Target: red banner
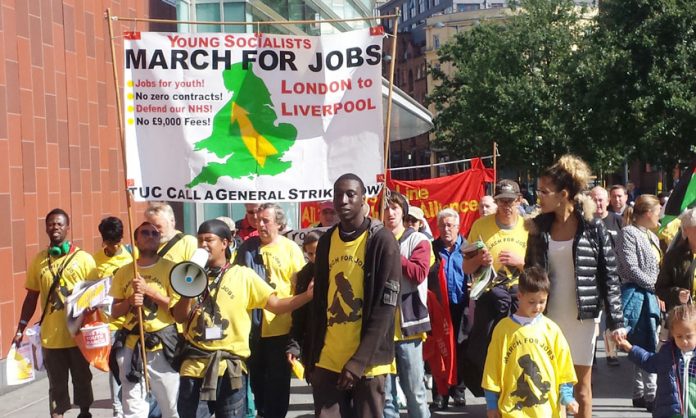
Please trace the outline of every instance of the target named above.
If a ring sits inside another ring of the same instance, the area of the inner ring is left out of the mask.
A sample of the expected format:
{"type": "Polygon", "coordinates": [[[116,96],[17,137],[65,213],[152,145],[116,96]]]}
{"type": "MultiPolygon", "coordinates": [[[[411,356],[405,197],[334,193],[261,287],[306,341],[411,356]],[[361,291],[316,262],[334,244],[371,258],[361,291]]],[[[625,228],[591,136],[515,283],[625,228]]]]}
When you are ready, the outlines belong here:
{"type": "MultiPolygon", "coordinates": [[[[473,159],[472,168],[463,172],[450,176],[424,180],[408,181],[394,180],[390,178],[387,181],[388,187],[405,195],[410,204],[420,207],[423,211],[435,238],[439,236],[437,225],[437,215],[443,208],[451,208],[458,212],[460,217],[460,234],[466,236],[472,224],[479,217],[478,204],[485,191],[485,182],[493,182],[493,170],[484,167],[479,159],[473,159]]],[[[301,228],[307,228],[319,221],[319,202],[304,202],[300,204],[301,216],[301,228]]],[[[379,218],[379,197],[368,198],[371,210],[370,217],[379,218]]]]}
{"type": "Polygon", "coordinates": [[[412,181],[388,180],[388,187],[401,193],[408,199],[410,205],[416,205],[422,209],[435,238],[439,236],[437,225],[437,215],[442,209],[451,208],[458,212],[460,217],[460,234],[467,236],[470,228],[474,221],[479,218],[478,204],[485,192],[485,182],[493,182],[493,170],[485,168],[477,158],[472,163],[472,168],[461,173],[450,176],[431,179],[412,181]]]}

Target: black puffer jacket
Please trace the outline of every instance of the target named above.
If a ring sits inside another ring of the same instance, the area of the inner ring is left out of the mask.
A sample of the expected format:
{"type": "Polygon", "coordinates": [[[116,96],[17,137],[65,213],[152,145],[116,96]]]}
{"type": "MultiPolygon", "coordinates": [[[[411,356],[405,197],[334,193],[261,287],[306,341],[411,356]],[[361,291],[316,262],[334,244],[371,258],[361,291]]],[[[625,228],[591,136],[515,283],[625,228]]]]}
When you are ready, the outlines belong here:
{"type": "MultiPolygon", "coordinates": [[[[573,253],[575,264],[575,275],[577,294],[578,319],[592,319],[597,317],[600,310],[604,307],[608,328],[613,330],[623,327],[620,281],[616,271],[616,262],[615,255],[610,243],[610,238],[601,220],[585,217],[583,213],[593,213],[593,211],[583,210],[580,205],[576,205],[575,213],[578,218],[578,227],[573,245],[573,253]]],[[[536,265],[549,271],[548,252],[551,226],[554,219],[554,213],[541,214],[525,223],[529,233],[525,260],[525,267],[536,265]]]]}

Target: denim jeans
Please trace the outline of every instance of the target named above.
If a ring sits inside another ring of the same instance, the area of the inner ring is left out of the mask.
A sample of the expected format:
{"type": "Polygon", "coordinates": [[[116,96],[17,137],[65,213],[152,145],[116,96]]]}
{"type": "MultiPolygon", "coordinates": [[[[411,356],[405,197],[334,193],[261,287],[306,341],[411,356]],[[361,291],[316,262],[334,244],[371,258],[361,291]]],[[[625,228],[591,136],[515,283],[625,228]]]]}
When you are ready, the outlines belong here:
{"type": "MultiPolygon", "coordinates": [[[[427,402],[426,389],[424,379],[424,363],[422,353],[422,340],[408,340],[395,342],[395,357],[399,382],[406,398],[408,415],[411,418],[429,418],[430,414],[427,402]]],[[[385,384],[385,399],[384,418],[399,418],[399,409],[397,401],[396,375],[388,375],[385,384]]]]}
{"type": "Polygon", "coordinates": [[[242,388],[235,390],[231,389],[229,377],[223,376],[218,378],[216,394],[216,401],[199,402],[201,386],[203,382],[203,378],[199,378],[180,376],[180,383],[178,405],[178,411],[181,418],[198,418],[209,417],[214,413],[216,417],[235,418],[244,418],[247,413],[246,406],[247,382],[246,375],[242,375],[243,383],[242,388]]]}

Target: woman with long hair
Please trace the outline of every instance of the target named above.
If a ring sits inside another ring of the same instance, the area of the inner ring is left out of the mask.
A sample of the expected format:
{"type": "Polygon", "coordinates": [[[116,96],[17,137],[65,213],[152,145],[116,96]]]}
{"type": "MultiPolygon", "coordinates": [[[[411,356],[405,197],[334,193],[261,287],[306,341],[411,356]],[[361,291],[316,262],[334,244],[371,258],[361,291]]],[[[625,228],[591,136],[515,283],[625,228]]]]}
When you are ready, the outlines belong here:
{"type": "Polygon", "coordinates": [[[615,256],[609,240],[609,236],[601,220],[593,217],[595,206],[591,199],[583,194],[590,176],[590,170],[586,163],[577,157],[566,154],[541,174],[538,185],[541,213],[527,222],[529,236],[524,266],[540,266],[548,271],[551,281],[551,290],[547,307],[547,315],[561,327],[570,346],[578,382],[573,390],[580,407],[576,417],[590,418],[592,410],[591,374],[596,333],[594,319],[598,318],[602,309],[606,312],[607,327],[617,334],[625,335],[621,305],[620,283],[616,270],[615,256]]]}
{"type": "MultiPolygon", "coordinates": [[[[654,292],[662,258],[662,254],[658,237],[651,231],[659,227],[660,203],[655,195],[640,195],[634,205],[628,225],[623,228],[617,241],[616,250],[618,265],[618,272],[623,282],[622,289],[622,302],[629,342],[653,352],[657,352],[657,331],[660,320],[660,308],[654,292]]],[[[644,407],[652,413],[655,397],[657,375],[645,371],[634,365],[633,407],[644,407]]]]}

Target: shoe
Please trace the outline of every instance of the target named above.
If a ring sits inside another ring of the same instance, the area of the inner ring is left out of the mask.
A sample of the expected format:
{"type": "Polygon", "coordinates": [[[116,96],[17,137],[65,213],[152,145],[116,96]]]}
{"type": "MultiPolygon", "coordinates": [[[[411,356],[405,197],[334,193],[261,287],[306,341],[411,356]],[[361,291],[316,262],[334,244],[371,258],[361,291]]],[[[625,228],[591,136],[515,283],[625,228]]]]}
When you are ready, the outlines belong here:
{"type": "Polygon", "coordinates": [[[461,386],[450,388],[450,396],[453,401],[453,405],[459,407],[466,406],[465,392],[466,388],[461,386]]]}
{"type": "Polygon", "coordinates": [[[92,414],[89,412],[80,412],[77,417],[78,418],[92,418],[92,414]]]}
{"type": "Polygon", "coordinates": [[[440,411],[448,409],[448,403],[449,397],[447,396],[439,396],[439,395],[434,398],[432,405],[431,403],[431,409],[440,411]]]}
{"type": "Polygon", "coordinates": [[[616,367],[621,366],[617,357],[607,357],[606,360],[608,365],[612,367],[616,367]]]}
{"type": "Polygon", "coordinates": [[[648,412],[652,413],[654,408],[654,401],[645,401],[645,407],[648,412]]]}
{"type": "Polygon", "coordinates": [[[453,405],[459,407],[467,406],[466,405],[466,400],[464,396],[462,395],[463,396],[453,398],[453,405]]]}
{"type": "Polygon", "coordinates": [[[646,403],[644,398],[642,397],[640,398],[634,398],[632,401],[632,403],[633,407],[638,408],[644,408],[646,407],[646,403]]]}

